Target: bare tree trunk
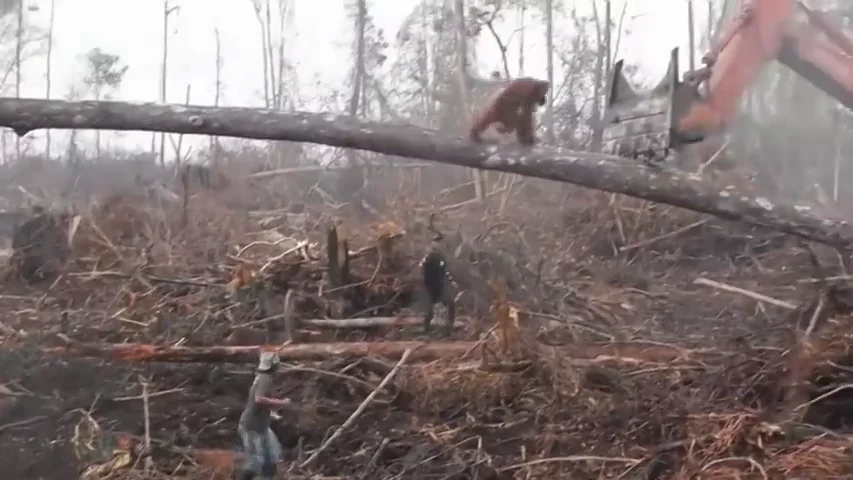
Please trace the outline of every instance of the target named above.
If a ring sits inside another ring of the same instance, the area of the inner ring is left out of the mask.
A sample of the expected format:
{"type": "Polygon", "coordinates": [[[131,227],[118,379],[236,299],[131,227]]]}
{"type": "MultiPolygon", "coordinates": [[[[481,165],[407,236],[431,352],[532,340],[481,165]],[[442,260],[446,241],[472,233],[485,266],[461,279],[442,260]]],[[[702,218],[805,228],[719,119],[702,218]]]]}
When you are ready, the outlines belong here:
{"type": "MultiPolygon", "coordinates": [[[[596,2],[593,2],[593,16],[596,29],[596,47],[597,45],[595,72],[594,74],[593,99],[591,117],[593,120],[590,150],[597,153],[601,148],[603,135],[603,127],[600,122],[601,116],[601,110],[604,87],[605,61],[605,41],[602,23],[606,24],[609,23],[609,18],[602,19],[598,12],[597,6],[596,2]]],[[[608,6],[610,1],[606,0],[608,6]]]]}
{"type": "Polygon", "coordinates": [[[72,176],[76,176],[78,174],[81,161],[79,151],[78,151],[76,142],[79,131],[76,129],[72,129],[70,133],[68,145],[66,152],[66,159],[67,165],[71,166],[72,170],[72,176]]]}
{"type": "Polygon", "coordinates": [[[612,31],[611,27],[612,19],[612,0],[606,0],[605,9],[605,23],[604,27],[605,47],[605,79],[609,79],[612,66],[613,51],[612,48],[612,31]]]}
{"type": "MultiPolygon", "coordinates": [[[[52,76],[52,63],[53,41],[53,36],[55,21],[55,0],[51,0],[48,32],[47,41],[46,64],[46,89],[45,96],[49,99],[51,98],[52,76]]],[[[52,141],[50,128],[46,132],[45,155],[49,161],[51,158],[51,147],[52,141]]]]}
{"type": "Polygon", "coordinates": [[[620,13],[619,22],[617,23],[616,40],[615,42],[611,42],[612,47],[610,51],[611,57],[611,62],[608,73],[612,67],[612,59],[617,56],[621,45],[622,34],[624,29],[624,22],[626,17],[628,2],[625,2],[620,13]]]}
{"type": "MultiPolygon", "coordinates": [[[[96,129],[95,134],[95,160],[99,161],[101,157],[101,131],[96,129]]],[[[95,86],[95,97],[96,101],[101,101],[101,90],[99,86],[95,86]]]]}
{"type": "Polygon", "coordinates": [[[516,76],[520,77],[524,75],[525,59],[525,19],[527,8],[526,2],[522,0],[518,7],[518,23],[517,30],[519,33],[519,40],[518,45],[519,49],[518,66],[518,71],[516,76]]]}
{"type": "MultiPolygon", "coordinates": [[[[271,13],[270,0],[253,0],[255,8],[256,17],[260,27],[262,52],[262,59],[264,82],[264,102],[266,108],[275,108],[277,103],[276,96],[276,87],[275,68],[273,62],[273,49],[271,31],[271,13]]],[[[268,142],[265,146],[267,168],[276,168],[274,161],[274,145],[268,142]]]]}
{"type": "MultiPolygon", "coordinates": [[[[272,107],[279,110],[285,108],[285,100],[284,96],[285,84],[284,76],[286,67],[285,50],[285,27],[289,12],[290,0],[277,0],[278,15],[277,38],[278,45],[272,40],[273,20],[271,12],[271,0],[266,0],[266,40],[267,60],[270,79],[270,92],[272,99],[272,107]]],[[[268,153],[268,164],[273,168],[283,168],[283,153],[285,146],[279,143],[274,143],[269,146],[268,153]]]]}
{"type": "Polygon", "coordinates": [[[707,0],[707,25],[705,50],[710,50],[714,31],[714,5],[713,0],[707,0]]]}
{"type": "Polygon", "coordinates": [[[277,72],[274,61],[274,47],[271,32],[272,28],[271,9],[270,0],[265,0],[266,48],[268,66],[268,70],[270,73],[270,87],[272,106],[274,108],[278,108],[279,104],[279,100],[277,94],[277,90],[278,79],[276,74],[277,72]]]}
{"type": "Polygon", "coordinates": [[[285,59],[285,33],[286,18],[289,12],[288,0],[279,0],[279,34],[278,57],[277,82],[274,88],[276,92],[276,100],[277,98],[276,108],[280,109],[284,108],[285,104],[283,96],[284,86],[284,75],[286,62],[285,59]]]}
{"type": "Polygon", "coordinates": [[[353,116],[357,116],[359,112],[359,105],[361,98],[361,91],[364,82],[365,54],[366,16],[367,15],[366,0],[358,0],[357,5],[358,11],[356,19],[356,61],[353,67],[353,75],[352,77],[353,89],[349,104],[349,114],[353,116]]]}
{"type": "Polygon", "coordinates": [[[554,50],[553,27],[553,0],[545,0],[546,30],[546,54],[547,81],[553,86],[549,89],[547,99],[545,116],[546,120],[546,136],[550,144],[556,144],[556,140],[554,128],[554,115],[553,111],[554,91],[554,64],[553,60],[554,50]]]}
{"type": "MultiPolygon", "coordinates": [[[[163,21],[163,48],[160,91],[161,96],[160,101],[165,104],[167,96],[167,76],[168,54],[168,23],[169,16],[177,7],[169,8],[169,0],[164,0],[163,21]]],[[[165,133],[161,133],[160,138],[160,147],[159,156],[160,166],[165,168],[165,133]]]]}
{"type": "Polygon", "coordinates": [[[270,84],[269,75],[270,77],[269,65],[267,61],[268,57],[267,48],[267,36],[262,7],[260,0],[252,0],[257,20],[260,28],[260,32],[262,52],[263,77],[264,100],[266,108],[270,108],[271,104],[270,91],[270,84]]]}
{"type": "MultiPolygon", "coordinates": [[[[214,106],[218,107],[220,104],[222,85],[221,77],[222,69],[221,39],[219,30],[215,27],[214,32],[216,53],[215,60],[215,93],[214,106]]],[[[220,151],[220,147],[217,136],[210,136],[210,148],[214,163],[218,163],[220,151]]]]}
{"type": "MultiPolygon", "coordinates": [[[[171,136],[170,139],[174,145],[175,155],[175,172],[181,171],[180,170],[183,158],[183,149],[182,151],[183,144],[184,134],[179,134],[178,139],[176,145],[174,141],[171,136]]],[[[189,105],[191,100],[191,84],[187,84],[185,98],[185,105],[189,105]]]]}
{"type": "MultiPolygon", "coordinates": [[[[16,57],[15,61],[16,73],[16,98],[21,98],[22,73],[22,59],[23,37],[24,0],[19,0],[17,21],[16,44],[16,57]]],[[[19,162],[21,159],[21,138],[17,136],[15,142],[16,154],[16,158],[19,162]]]]}
{"type": "Polygon", "coordinates": [[[696,55],[695,32],[695,24],[694,17],[693,0],[688,0],[687,4],[688,12],[688,27],[689,49],[689,67],[691,71],[695,70],[696,66],[695,53],[696,55]]]}
{"type": "MultiPolygon", "coordinates": [[[[693,0],[688,0],[687,7],[688,40],[689,64],[690,71],[694,71],[696,67],[695,50],[696,52],[695,37],[695,28],[693,4],[693,0]]],[[[676,153],[675,157],[677,164],[680,168],[690,169],[694,168],[693,159],[701,149],[694,145],[690,145],[688,148],[676,153]]],[[[702,165],[707,158],[698,158],[698,163],[702,165]]]]}
{"type": "MultiPolygon", "coordinates": [[[[430,29],[424,29],[422,49],[424,53],[423,57],[423,61],[419,63],[419,74],[425,79],[425,91],[421,98],[422,105],[429,127],[435,127],[435,102],[431,100],[434,98],[435,90],[433,59],[434,58],[433,49],[433,36],[436,34],[430,29]]],[[[421,8],[421,21],[424,26],[428,23],[427,13],[427,9],[421,8]]]]}
{"type": "MultiPolygon", "coordinates": [[[[466,76],[468,59],[467,31],[465,21],[465,7],[464,0],[454,0],[454,9],[456,24],[456,44],[458,68],[457,74],[460,90],[460,100],[463,112],[468,113],[470,106],[469,96],[470,94],[470,87],[468,83],[468,77],[466,76]]],[[[484,183],[484,179],[481,171],[475,170],[473,173],[474,177],[475,193],[475,199],[479,202],[485,201],[484,183]]]]}
{"type": "MultiPolygon", "coordinates": [[[[356,6],[357,10],[355,30],[355,40],[356,46],[355,61],[352,67],[352,92],[349,100],[348,111],[349,115],[356,117],[364,113],[365,63],[365,44],[367,8],[366,0],[357,0],[356,6]]],[[[343,153],[347,160],[349,170],[353,183],[349,188],[354,191],[360,191],[366,187],[366,179],[364,167],[359,160],[359,153],[352,149],[346,149],[343,153]]]]}

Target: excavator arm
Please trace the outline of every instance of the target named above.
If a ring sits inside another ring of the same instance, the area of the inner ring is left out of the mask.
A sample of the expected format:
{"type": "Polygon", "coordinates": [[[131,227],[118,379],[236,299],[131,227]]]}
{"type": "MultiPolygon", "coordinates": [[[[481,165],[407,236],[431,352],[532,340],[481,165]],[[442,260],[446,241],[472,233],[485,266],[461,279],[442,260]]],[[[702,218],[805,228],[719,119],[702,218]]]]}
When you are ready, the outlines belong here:
{"type": "Polygon", "coordinates": [[[603,146],[606,153],[654,161],[659,161],[691,144],[700,142],[709,136],[724,130],[736,116],[742,96],[756,81],[767,64],[774,60],[779,61],[849,108],[853,110],[853,40],[837,28],[820,12],[813,11],[797,0],[742,0],[740,12],[726,27],[709,53],[703,57],[704,68],[679,74],[678,48],[672,50],[667,73],[658,85],[644,93],[635,90],[624,75],[622,60],[614,64],[608,86],[604,122],[603,146]]]}

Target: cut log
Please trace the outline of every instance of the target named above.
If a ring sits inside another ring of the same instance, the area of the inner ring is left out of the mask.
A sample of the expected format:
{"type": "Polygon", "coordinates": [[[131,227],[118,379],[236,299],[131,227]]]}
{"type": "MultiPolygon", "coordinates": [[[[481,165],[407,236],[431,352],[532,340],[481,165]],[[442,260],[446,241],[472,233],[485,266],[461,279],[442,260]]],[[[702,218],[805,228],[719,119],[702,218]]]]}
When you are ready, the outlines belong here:
{"type": "Polygon", "coordinates": [[[699,176],[673,170],[650,167],[617,157],[543,146],[531,149],[515,145],[476,145],[461,137],[453,138],[444,137],[437,132],[409,126],[362,121],[352,117],[320,113],[293,112],[287,113],[264,109],[143,104],[97,101],[72,102],[57,100],[3,98],[0,104],[0,126],[12,128],[21,136],[35,129],[66,129],[137,130],[315,143],[433,161],[475,168],[507,172],[570,183],[604,191],[623,194],[769,228],[843,249],[853,249],[853,226],[842,218],[826,218],[813,205],[784,203],[727,190],[703,181],[699,176]]]}
{"type": "Polygon", "coordinates": [[[441,342],[429,343],[413,341],[393,342],[314,343],[293,345],[241,346],[211,346],[207,347],[161,346],[146,344],[73,344],[51,350],[56,353],[63,353],[79,356],[103,358],[113,360],[142,362],[149,361],[187,363],[199,362],[250,363],[257,362],[260,349],[277,350],[282,360],[289,361],[319,361],[342,358],[380,357],[391,359],[399,359],[408,348],[414,350],[410,356],[411,361],[431,361],[436,359],[461,356],[475,348],[475,342],[441,342]]]}
{"type": "Polygon", "coordinates": [[[358,318],[336,319],[303,319],[298,322],[300,326],[328,329],[358,329],[382,327],[400,327],[419,326],[423,324],[423,318],[411,316],[405,317],[372,317],[358,318]]]}
{"type": "MultiPolygon", "coordinates": [[[[243,346],[215,346],[201,347],[179,346],[161,346],[146,344],[73,344],[48,350],[53,353],[76,356],[102,358],[112,360],[140,362],[209,363],[215,362],[230,363],[253,363],[257,361],[260,349],[277,350],[282,359],[288,361],[319,361],[343,358],[381,357],[395,360],[400,358],[406,350],[411,349],[410,362],[432,361],[443,358],[463,359],[465,354],[470,354],[470,361],[480,357],[478,342],[460,341],[432,342],[404,341],[375,342],[316,343],[291,345],[243,346]]],[[[677,360],[687,362],[698,360],[709,361],[716,357],[724,357],[729,353],[713,350],[687,350],[661,345],[637,342],[578,345],[560,347],[542,347],[540,354],[545,358],[627,362],[669,362],[677,360]]]]}

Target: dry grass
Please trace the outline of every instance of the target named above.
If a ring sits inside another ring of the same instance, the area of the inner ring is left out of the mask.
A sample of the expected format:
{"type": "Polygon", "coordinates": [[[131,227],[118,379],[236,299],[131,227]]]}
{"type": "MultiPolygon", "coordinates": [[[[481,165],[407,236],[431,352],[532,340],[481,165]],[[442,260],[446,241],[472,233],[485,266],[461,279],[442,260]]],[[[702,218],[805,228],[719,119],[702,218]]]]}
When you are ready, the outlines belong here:
{"type": "MultiPolygon", "coordinates": [[[[693,283],[699,276],[796,304],[812,301],[819,294],[806,254],[782,237],[665,206],[530,179],[504,201],[502,193],[491,195],[487,204],[452,208],[444,221],[504,264],[485,261],[468,266],[484,287],[497,275],[511,279],[509,301],[521,312],[521,338],[507,354],[488,336],[489,354],[402,365],[399,372],[309,468],[299,467],[367,398],[393,365],[381,359],[289,364],[282,373],[280,392],[295,401],[275,426],[285,447],[287,478],[587,478],[851,478],[850,441],[832,430],[844,431],[853,417],[843,401],[853,376],[847,360],[853,339],[842,314],[813,337],[814,349],[795,349],[793,312],[752,298],[693,283]],[[800,366],[803,384],[791,385],[791,364],[800,366]]],[[[227,475],[236,447],[236,422],[251,378],[249,365],[122,364],[58,356],[44,351],[61,337],[81,342],[135,342],[202,346],[282,342],[281,331],[262,328],[264,318],[282,312],[286,291],[295,291],[298,317],[322,318],[337,310],[344,317],[393,316],[412,308],[416,264],[429,244],[425,221],[433,211],[464,200],[464,193],[432,194],[436,180],[422,171],[418,193],[412,188],[414,172],[378,171],[369,199],[382,218],[373,218],[355,206],[296,200],[304,179],[279,179],[276,188],[238,185],[225,192],[202,192],[192,200],[188,225],[183,225],[180,205],[157,206],[131,194],[116,195],[85,213],[66,272],[49,285],[26,286],[9,274],[0,299],[6,312],[0,328],[5,353],[0,357],[0,447],[29,453],[0,465],[20,475],[65,477],[86,462],[127,478],[210,478],[211,472],[227,475]],[[354,286],[330,293],[324,274],[325,228],[336,219],[347,228],[354,286]],[[80,460],[70,454],[83,418],[100,425],[88,443],[102,455],[80,460]],[[393,222],[406,232],[380,255],[374,247],[383,222],[393,222]],[[143,401],[148,402],[152,466],[146,467],[143,401]]],[[[399,326],[359,331],[302,330],[300,342],[409,339],[419,335],[399,326]]],[[[455,339],[478,340],[495,321],[467,289],[460,300],[464,329],[455,339]]]]}

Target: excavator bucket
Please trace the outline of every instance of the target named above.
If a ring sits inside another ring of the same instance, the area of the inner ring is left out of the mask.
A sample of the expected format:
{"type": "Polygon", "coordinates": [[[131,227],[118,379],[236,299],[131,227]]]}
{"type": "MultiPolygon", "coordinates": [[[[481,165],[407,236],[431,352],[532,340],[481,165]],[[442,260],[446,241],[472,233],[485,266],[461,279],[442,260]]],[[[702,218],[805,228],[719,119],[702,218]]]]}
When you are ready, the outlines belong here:
{"type": "Polygon", "coordinates": [[[678,48],[674,48],[671,52],[670,62],[664,78],[650,90],[639,92],[633,88],[623,72],[623,60],[618,61],[614,66],[608,83],[607,98],[604,116],[603,149],[605,153],[630,158],[641,158],[654,162],[665,160],[671,152],[680,150],[684,145],[701,141],[705,136],[683,134],[675,129],[679,118],[686,114],[694,103],[701,100],[696,84],[681,81],[679,74],[678,48]]]}

